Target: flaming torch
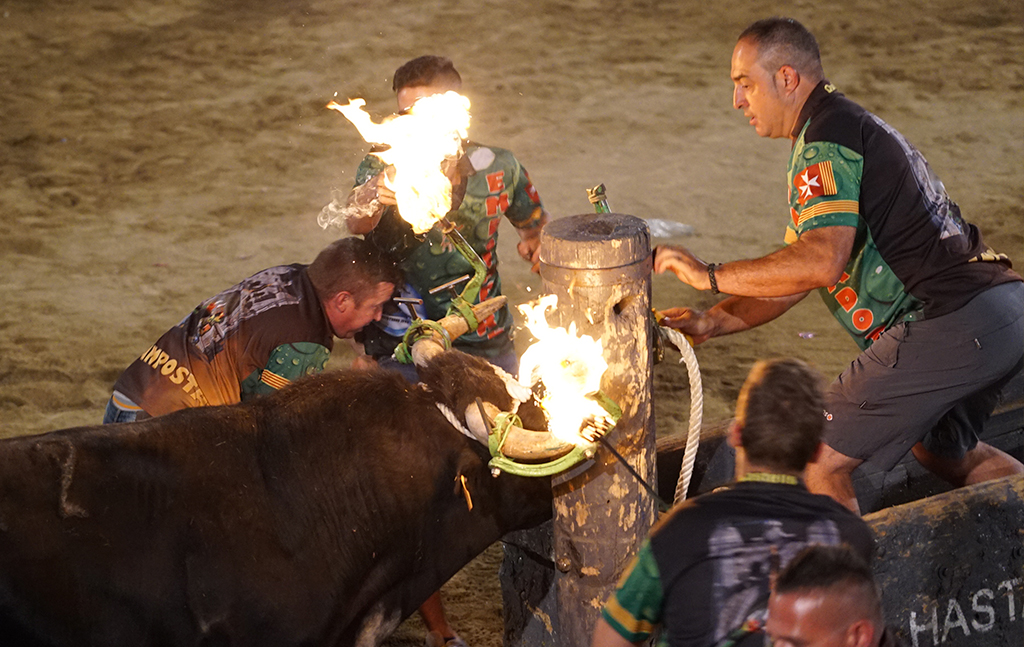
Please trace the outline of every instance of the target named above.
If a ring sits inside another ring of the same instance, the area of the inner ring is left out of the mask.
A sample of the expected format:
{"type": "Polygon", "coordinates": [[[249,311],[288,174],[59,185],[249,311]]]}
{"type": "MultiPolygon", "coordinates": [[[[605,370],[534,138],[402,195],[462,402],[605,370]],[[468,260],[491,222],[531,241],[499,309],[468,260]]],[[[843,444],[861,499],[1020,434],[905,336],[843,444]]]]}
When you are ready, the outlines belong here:
{"type": "Polygon", "coordinates": [[[397,115],[376,124],[364,110],[365,100],[356,98],[344,106],[332,101],[326,106],[341,113],[355,126],[365,141],[387,145],[388,149],[374,153],[385,163],[394,167],[394,177],[384,176],[385,185],[394,191],[399,213],[412,227],[416,234],[426,233],[451,210],[452,184],[442,169],[443,162],[456,160],[462,152],[462,141],[467,137],[470,118],[468,98],[452,91],[424,97],[416,101],[406,114],[397,115]]]}
{"type": "MultiPolygon", "coordinates": [[[[469,99],[453,91],[422,97],[406,112],[375,123],[364,109],[364,99],[353,99],[346,105],[331,102],[326,106],[341,113],[356,127],[365,141],[387,145],[385,150],[374,152],[383,162],[394,169],[394,174],[382,173],[382,180],[395,194],[399,215],[412,226],[413,232],[420,236],[436,226],[473,267],[473,275],[460,294],[453,296],[448,314],[462,316],[472,330],[480,325],[472,307],[478,296],[486,274],[486,266],[451,221],[445,218],[452,205],[452,183],[443,169],[445,165],[455,163],[462,153],[462,142],[467,137],[470,122],[469,99]]],[[[409,350],[416,337],[422,336],[421,323],[410,328],[396,356],[401,362],[412,363],[412,357],[409,350]]]]}

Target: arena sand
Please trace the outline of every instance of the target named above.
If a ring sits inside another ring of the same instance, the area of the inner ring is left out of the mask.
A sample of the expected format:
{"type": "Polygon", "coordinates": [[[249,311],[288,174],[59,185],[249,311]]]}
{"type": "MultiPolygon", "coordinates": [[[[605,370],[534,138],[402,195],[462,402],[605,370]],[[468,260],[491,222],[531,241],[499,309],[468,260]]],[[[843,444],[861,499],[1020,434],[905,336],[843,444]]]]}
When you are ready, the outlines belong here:
{"type": "MultiPolygon", "coordinates": [[[[341,232],[319,229],[315,218],[334,190],[346,191],[366,146],[343,117],[323,106],[333,98],[363,97],[377,117],[392,112],[391,73],[404,60],[429,52],[454,58],[473,106],[472,138],[516,151],[554,217],[590,212],[584,189],[603,181],[615,212],[691,225],[695,235],[654,241],[688,245],[709,262],[763,255],[779,246],[787,216],[784,174],[789,142],[760,140],[731,105],[730,55],[737,33],[755,19],[779,13],[801,19],[819,37],[827,75],[841,90],[887,120],[923,151],[969,219],[981,226],[989,244],[1023,262],[1024,229],[1024,6],[1016,0],[769,2],[757,0],[683,1],[396,2],[132,0],[8,0],[0,5],[0,435],[9,436],[99,422],[112,383],[125,366],[201,300],[263,267],[309,260],[341,232]]],[[[832,377],[857,351],[813,296],[778,321],[746,334],[711,341],[699,348],[709,422],[727,419],[744,376],[757,358],[784,355],[806,359],[832,377]]],[[[495,577],[501,549],[495,545],[444,587],[452,622],[473,646],[501,645],[500,598],[495,577]]],[[[686,433],[689,406],[686,372],[673,352],[654,372],[657,435],[686,433]]],[[[535,297],[541,283],[514,254],[515,235],[506,224],[499,249],[506,292],[515,303],[535,297]]],[[[654,277],[654,306],[708,307],[716,298],[684,287],[672,276],[654,277]]],[[[387,644],[418,645],[423,631],[413,618],[387,644]]],[[[339,351],[329,366],[342,369],[351,355],[339,351]]]]}

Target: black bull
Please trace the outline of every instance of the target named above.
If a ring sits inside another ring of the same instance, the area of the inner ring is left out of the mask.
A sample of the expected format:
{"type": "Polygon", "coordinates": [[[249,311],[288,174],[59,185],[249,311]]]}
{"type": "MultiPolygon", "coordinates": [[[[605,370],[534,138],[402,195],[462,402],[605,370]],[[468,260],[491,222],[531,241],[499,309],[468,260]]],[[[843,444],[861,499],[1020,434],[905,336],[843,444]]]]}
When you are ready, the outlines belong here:
{"type": "Polygon", "coordinates": [[[489,474],[485,447],[456,431],[434,404],[440,401],[459,414],[478,395],[506,410],[512,404],[498,377],[479,359],[448,351],[420,372],[429,389],[411,386],[398,375],[381,371],[331,373],[303,380],[275,394],[240,405],[187,410],[139,423],[78,428],[0,441],[0,644],[53,645],[375,645],[454,573],[509,530],[534,526],[550,516],[550,481],[489,474]]]}

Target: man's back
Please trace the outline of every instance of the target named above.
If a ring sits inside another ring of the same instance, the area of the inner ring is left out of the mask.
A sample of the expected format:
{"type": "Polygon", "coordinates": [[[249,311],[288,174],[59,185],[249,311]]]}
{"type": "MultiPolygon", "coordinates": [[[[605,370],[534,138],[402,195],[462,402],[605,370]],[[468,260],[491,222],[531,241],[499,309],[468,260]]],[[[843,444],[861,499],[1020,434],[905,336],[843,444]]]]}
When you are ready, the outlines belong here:
{"type": "MultiPolygon", "coordinates": [[[[204,301],[130,365],[113,387],[154,416],[185,408],[236,403],[249,391],[268,392],[274,388],[273,384],[260,388],[267,371],[261,372],[274,350],[288,343],[291,351],[304,357],[294,366],[314,366],[314,372],[322,370],[333,346],[333,335],[304,265],[294,264],[264,270],[204,301]]],[[[298,376],[282,372],[279,380],[286,381],[298,376]]]]}
{"type": "MultiPolygon", "coordinates": [[[[655,573],[661,587],[663,617],[658,619],[664,626],[664,644],[710,647],[741,627],[745,621],[765,608],[772,576],[806,545],[849,543],[867,560],[874,546],[870,531],[861,519],[827,497],[808,493],[802,484],[760,482],[749,480],[694,499],[672,511],[651,533],[649,552],[642,550],[640,560],[652,559],[654,568],[635,568],[633,572],[655,573]]],[[[637,620],[641,609],[629,607],[630,585],[626,582],[618,595],[623,610],[637,620]]],[[[626,615],[623,624],[632,622],[626,615]]]]}

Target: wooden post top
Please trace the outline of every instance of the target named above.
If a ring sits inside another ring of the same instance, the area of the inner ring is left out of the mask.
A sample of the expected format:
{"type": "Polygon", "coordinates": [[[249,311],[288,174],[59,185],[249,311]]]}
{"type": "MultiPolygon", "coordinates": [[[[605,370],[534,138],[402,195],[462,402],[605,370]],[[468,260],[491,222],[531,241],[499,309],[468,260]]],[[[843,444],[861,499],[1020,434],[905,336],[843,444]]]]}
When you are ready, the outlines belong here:
{"type": "Polygon", "coordinates": [[[647,259],[651,253],[650,235],[648,225],[644,220],[630,215],[611,213],[593,213],[565,217],[549,222],[542,231],[540,259],[542,263],[550,266],[569,269],[608,269],[632,264],[647,259]]]}

